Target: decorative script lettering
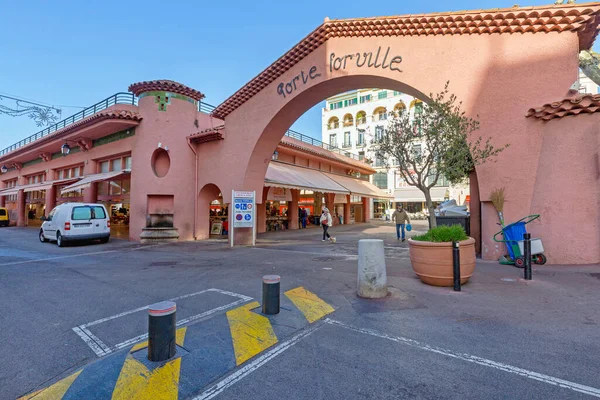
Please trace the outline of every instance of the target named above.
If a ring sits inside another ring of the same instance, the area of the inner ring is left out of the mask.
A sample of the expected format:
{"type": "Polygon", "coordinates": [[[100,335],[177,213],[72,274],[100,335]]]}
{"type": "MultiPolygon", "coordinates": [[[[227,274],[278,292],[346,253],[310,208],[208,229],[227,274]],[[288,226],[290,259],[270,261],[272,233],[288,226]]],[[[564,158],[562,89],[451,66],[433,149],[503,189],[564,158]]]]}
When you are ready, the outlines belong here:
{"type": "Polygon", "coordinates": [[[306,75],[303,70],[299,75],[295,76],[292,80],[286,83],[280,83],[277,87],[277,93],[285,98],[287,94],[290,95],[296,90],[300,84],[306,85],[309,80],[312,80],[322,75],[317,72],[317,66],[312,66],[306,75]]]}
{"type": "Polygon", "coordinates": [[[390,46],[385,50],[385,54],[381,60],[380,59],[382,52],[381,46],[379,46],[376,52],[372,52],[354,53],[336,57],[335,53],[331,52],[329,63],[331,73],[334,70],[346,69],[347,65],[355,62],[357,67],[370,67],[386,69],[388,68],[394,71],[402,72],[399,66],[402,61],[402,56],[393,56],[386,65],[390,51],[390,46]]]}

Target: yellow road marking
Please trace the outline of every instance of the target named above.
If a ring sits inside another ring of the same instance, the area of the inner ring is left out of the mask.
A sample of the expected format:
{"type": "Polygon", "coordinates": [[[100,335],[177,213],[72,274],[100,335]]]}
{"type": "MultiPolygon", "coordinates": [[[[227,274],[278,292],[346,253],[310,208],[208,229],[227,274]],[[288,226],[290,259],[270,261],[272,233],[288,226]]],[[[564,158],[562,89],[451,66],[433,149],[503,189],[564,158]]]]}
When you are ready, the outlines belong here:
{"type": "MultiPolygon", "coordinates": [[[[112,399],[161,400],[176,400],[178,397],[178,390],[181,362],[181,358],[175,359],[156,369],[151,371],[144,365],[132,357],[130,354],[147,346],[147,341],[132,347],[129,354],[126,359],[114,389],[112,399]]],[[[184,341],[187,328],[179,328],[176,333],[176,341],[179,346],[183,346],[184,341]]]]}
{"type": "Polygon", "coordinates": [[[249,311],[260,306],[259,302],[254,302],[226,312],[230,328],[237,365],[241,364],[278,342],[277,338],[275,334],[268,318],[249,311]]]}
{"type": "Polygon", "coordinates": [[[47,388],[39,390],[35,392],[20,398],[19,400],[27,400],[31,399],[40,400],[57,400],[61,399],[82,371],[78,371],[47,388]]]}
{"type": "Polygon", "coordinates": [[[334,308],[313,293],[301,287],[299,287],[288,291],[284,293],[304,315],[309,322],[312,323],[335,311],[334,308]]]}

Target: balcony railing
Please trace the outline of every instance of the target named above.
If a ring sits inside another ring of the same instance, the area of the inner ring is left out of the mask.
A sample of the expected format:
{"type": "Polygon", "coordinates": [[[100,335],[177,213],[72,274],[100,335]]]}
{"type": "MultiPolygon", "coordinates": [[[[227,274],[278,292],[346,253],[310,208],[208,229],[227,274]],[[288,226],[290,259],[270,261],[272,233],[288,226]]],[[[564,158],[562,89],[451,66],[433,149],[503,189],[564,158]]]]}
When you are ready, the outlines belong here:
{"type": "Polygon", "coordinates": [[[355,160],[359,160],[358,156],[347,151],[342,150],[335,146],[330,145],[321,141],[312,138],[290,129],[286,132],[285,136],[291,137],[298,140],[302,141],[302,142],[328,150],[344,156],[349,157],[355,160]]]}
{"type": "Polygon", "coordinates": [[[346,121],[344,121],[343,126],[346,127],[352,126],[354,125],[353,122],[354,121],[348,120],[346,121]]]}
{"type": "Polygon", "coordinates": [[[137,105],[137,99],[133,94],[121,92],[113,95],[100,102],[93,105],[71,116],[32,135],[0,151],[0,157],[8,153],[49,135],[74,123],[88,117],[113,105],[118,104],[124,104],[137,105]]]}
{"type": "Polygon", "coordinates": [[[356,147],[363,147],[365,146],[365,142],[364,140],[360,140],[356,142],[356,147]]]}
{"type": "Polygon", "coordinates": [[[352,147],[352,143],[350,142],[344,142],[342,146],[344,148],[350,148],[352,147]]]}
{"type": "Polygon", "coordinates": [[[210,114],[216,107],[207,103],[202,102],[200,101],[198,105],[198,111],[208,114],[210,114]]]}
{"type": "Polygon", "coordinates": [[[357,126],[360,125],[366,124],[367,121],[366,116],[365,118],[361,118],[357,119],[357,123],[356,124],[357,126]]]}
{"type": "Polygon", "coordinates": [[[335,122],[337,123],[329,124],[328,126],[328,130],[336,129],[339,128],[339,122],[335,122]]]}

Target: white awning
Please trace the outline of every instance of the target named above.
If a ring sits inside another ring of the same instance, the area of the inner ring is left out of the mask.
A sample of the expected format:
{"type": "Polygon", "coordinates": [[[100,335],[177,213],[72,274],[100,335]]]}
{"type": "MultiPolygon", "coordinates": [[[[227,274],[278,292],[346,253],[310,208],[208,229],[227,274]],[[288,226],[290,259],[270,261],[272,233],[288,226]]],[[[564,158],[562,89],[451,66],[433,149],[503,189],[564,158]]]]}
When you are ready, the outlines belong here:
{"type": "Polygon", "coordinates": [[[328,193],[345,194],[349,194],[348,190],[319,171],[312,169],[276,162],[270,162],[265,178],[265,186],[272,187],[276,187],[323,192],[328,193]]]}
{"type": "Polygon", "coordinates": [[[6,196],[18,194],[19,190],[23,190],[27,192],[35,190],[41,190],[39,189],[35,189],[39,184],[30,184],[26,185],[19,185],[0,191],[0,196],[6,196]]]}
{"type": "Polygon", "coordinates": [[[130,169],[126,169],[121,171],[115,171],[90,175],[84,177],[80,181],[66,187],[61,190],[61,194],[77,191],[90,187],[92,183],[97,182],[105,181],[113,179],[118,179],[130,174],[130,169]]]}
{"type": "MultiPolygon", "coordinates": [[[[425,196],[418,188],[414,187],[410,187],[408,188],[396,189],[394,193],[394,202],[425,202],[425,196]]],[[[433,187],[430,192],[433,201],[439,202],[440,201],[444,201],[444,197],[446,189],[445,187],[433,187]]]]}
{"type": "Polygon", "coordinates": [[[384,199],[390,199],[394,197],[367,181],[340,175],[325,173],[328,177],[335,181],[347,189],[352,195],[384,199]]]}
{"type": "Polygon", "coordinates": [[[55,185],[62,185],[72,183],[82,179],[78,177],[76,178],[71,178],[47,181],[35,184],[27,185],[28,187],[24,189],[24,192],[29,192],[36,191],[47,190],[51,188],[55,185]]]}

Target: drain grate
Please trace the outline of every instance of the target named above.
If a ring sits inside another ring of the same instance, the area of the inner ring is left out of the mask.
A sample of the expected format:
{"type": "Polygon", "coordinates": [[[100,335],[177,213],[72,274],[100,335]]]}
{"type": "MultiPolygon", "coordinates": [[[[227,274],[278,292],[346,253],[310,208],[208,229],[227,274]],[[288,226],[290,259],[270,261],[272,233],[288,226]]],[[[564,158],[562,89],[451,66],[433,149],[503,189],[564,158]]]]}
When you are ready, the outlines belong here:
{"type": "Polygon", "coordinates": [[[154,262],[150,264],[150,266],[161,267],[173,266],[178,264],[178,262],[176,261],[162,261],[160,262],[154,262]]]}

